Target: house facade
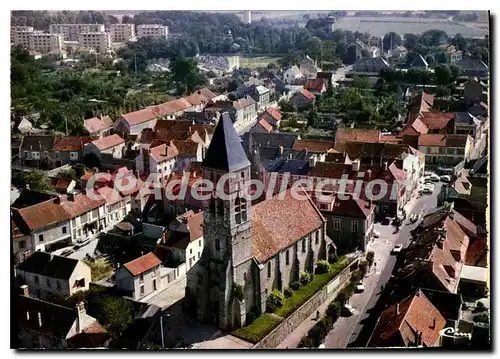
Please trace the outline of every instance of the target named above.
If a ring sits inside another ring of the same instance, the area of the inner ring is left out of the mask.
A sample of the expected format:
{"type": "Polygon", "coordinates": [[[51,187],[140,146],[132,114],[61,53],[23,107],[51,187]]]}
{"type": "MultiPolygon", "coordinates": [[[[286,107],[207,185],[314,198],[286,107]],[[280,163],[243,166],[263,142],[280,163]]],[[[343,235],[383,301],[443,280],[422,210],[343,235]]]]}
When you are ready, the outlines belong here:
{"type": "Polygon", "coordinates": [[[50,155],[52,160],[56,167],[60,167],[67,164],[71,164],[83,161],[83,151],[85,145],[91,142],[91,138],[82,136],[66,136],[68,137],[56,138],[50,155]]]}
{"type": "Polygon", "coordinates": [[[117,134],[114,134],[109,136],[100,138],[91,142],[85,146],[84,151],[84,156],[91,154],[95,155],[96,157],[100,159],[102,154],[108,154],[113,156],[113,158],[119,159],[123,157],[123,155],[125,148],[125,140],[117,134]]]}
{"type": "Polygon", "coordinates": [[[161,261],[152,252],[145,255],[125,264],[119,268],[116,274],[116,287],[129,293],[134,300],[140,300],[147,296],[160,291],[163,289],[160,273],[160,269],[161,261]]]}

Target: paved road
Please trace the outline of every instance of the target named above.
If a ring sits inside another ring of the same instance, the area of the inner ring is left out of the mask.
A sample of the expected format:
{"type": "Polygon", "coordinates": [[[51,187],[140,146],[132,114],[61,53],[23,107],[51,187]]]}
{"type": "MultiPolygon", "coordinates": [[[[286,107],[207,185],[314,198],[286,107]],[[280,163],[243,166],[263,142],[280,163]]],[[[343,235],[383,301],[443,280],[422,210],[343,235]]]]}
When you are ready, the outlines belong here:
{"type": "MultiPolygon", "coordinates": [[[[398,233],[394,233],[394,227],[391,225],[384,226],[379,223],[375,223],[375,228],[380,234],[380,238],[373,240],[369,245],[369,250],[373,250],[375,254],[375,263],[363,281],[365,289],[364,293],[354,294],[349,302],[355,309],[355,314],[350,317],[341,317],[334,325],[333,330],[329,333],[325,339],[325,348],[345,348],[351,343],[355,341],[363,327],[362,321],[369,316],[368,310],[374,307],[380,294],[381,286],[386,284],[390,278],[396,262],[396,256],[389,254],[394,246],[400,244],[405,247],[409,244],[410,236],[410,231],[416,227],[418,223],[411,225],[403,225],[398,233]]],[[[424,195],[417,199],[413,199],[407,207],[407,215],[416,213],[424,215],[437,207],[437,196],[441,189],[442,183],[436,183],[434,192],[430,195],[424,195]]]]}

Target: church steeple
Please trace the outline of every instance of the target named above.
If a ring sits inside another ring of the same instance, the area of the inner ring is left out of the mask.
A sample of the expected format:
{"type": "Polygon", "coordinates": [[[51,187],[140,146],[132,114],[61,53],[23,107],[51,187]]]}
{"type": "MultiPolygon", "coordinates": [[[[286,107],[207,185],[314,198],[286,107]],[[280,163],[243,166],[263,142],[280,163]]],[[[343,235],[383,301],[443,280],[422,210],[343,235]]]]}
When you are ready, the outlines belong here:
{"type": "Polygon", "coordinates": [[[235,130],[231,119],[228,113],[226,112],[219,121],[214,132],[212,139],[204,160],[203,159],[202,167],[208,168],[225,172],[234,172],[249,166],[251,165],[245,153],[241,144],[241,141],[235,130]]]}

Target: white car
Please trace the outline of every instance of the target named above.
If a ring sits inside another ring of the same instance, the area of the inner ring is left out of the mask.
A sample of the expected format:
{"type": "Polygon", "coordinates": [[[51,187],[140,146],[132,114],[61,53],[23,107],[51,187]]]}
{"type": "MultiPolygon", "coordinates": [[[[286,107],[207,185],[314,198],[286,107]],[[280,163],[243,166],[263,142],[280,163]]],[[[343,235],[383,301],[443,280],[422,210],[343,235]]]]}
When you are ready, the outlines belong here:
{"type": "Polygon", "coordinates": [[[380,233],[379,232],[374,230],[372,233],[374,238],[378,238],[380,237],[380,233]]]}
{"type": "Polygon", "coordinates": [[[451,176],[447,175],[444,175],[440,177],[440,180],[443,182],[450,182],[451,180],[451,176]]]}
{"type": "Polygon", "coordinates": [[[323,343],[324,344],[319,344],[321,345],[317,348],[320,349],[325,349],[325,344],[323,343]]]}
{"type": "Polygon", "coordinates": [[[363,292],[365,289],[362,283],[361,283],[357,285],[356,288],[356,292],[359,293],[363,292]]]}
{"type": "Polygon", "coordinates": [[[433,188],[431,187],[424,187],[422,191],[422,193],[427,194],[432,194],[433,192],[433,188]]]}
{"type": "Polygon", "coordinates": [[[430,171],[425,171],[424,174],[424,176],[429,177],[434,174],[435,174],[434,172],[430,171]]]}
{"type": "Polygon", "coordinates": [[[402,249],[402,245],[397,245],[393,248],[392,253],[392,254],[396,254],[400,253],[402,249]]]}
{"type": "Polygon", "coordinates": [[[432,174],[430,177],[433,182],[438,182],[440,181],[440,177],[436,174],[432,174]]]}
{"type": "Polygon", "coordinates": [[[344,311],[350,315],[354,315],[355,314],[355,310],[354,309],[351,305],[347,304],[345,304],[344,307],[344,311]]]}

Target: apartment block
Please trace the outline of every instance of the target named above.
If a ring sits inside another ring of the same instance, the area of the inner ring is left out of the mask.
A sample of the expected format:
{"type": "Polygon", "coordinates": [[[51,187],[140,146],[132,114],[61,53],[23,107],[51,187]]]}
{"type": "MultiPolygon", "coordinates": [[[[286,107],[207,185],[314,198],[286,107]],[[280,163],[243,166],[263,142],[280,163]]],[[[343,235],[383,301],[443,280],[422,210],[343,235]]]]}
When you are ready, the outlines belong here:
{"type": "Polygon", "coordinates": [[[10,36],[10,40],[11,44],[15,44],[16,33],[19,32],[27,33],[32,32],[34,31],[33,27],[29,26],[12,26],[11,29],[10,36]]]}
{"type": "Polygon", "coordinates": [[[55,50],[63,50],[64,39],[63,35],[59,34],[51,34],[40,32],[35,31],[29,35],[29,44],[28,46],[30,50],[38,51],[43,52],[49,52],[55,50]]]}
{"type": "Polygon", "coordinates": [[[134,41],[136,40],[135,31],[135,24],[109,24],[109,31],[111,38],[111,42],[116,43],[134,41]]]}
{"type": "Polygon", "coordinates": [[[103,32],[83,32],[78,35],[79,48],[90,48],[94,50],[99,53],[104,53],[108,51],[111,47],[111,38],[109,33],[103,32]]]}
{"type": "Polygon", "coordinates": [[[168,35],[168,27],[166,26],[161,25],[157,24],[145,24],[141,25],[137,25],[137,38],[150,37],[162,37],[166,38],[168,35]]]}
{"type": "Polygon", "coordinates": [[[79,34],[84,33],[89,33],[104,32],[106,27],[102,24],[50,24],[50,33],[64,34],[64,40],[69,41],[79,41],[79,34]]]}

